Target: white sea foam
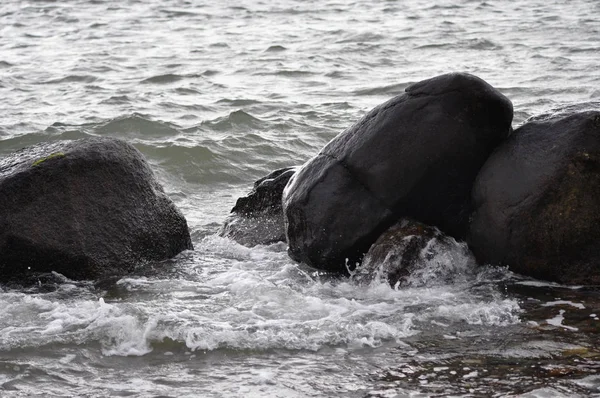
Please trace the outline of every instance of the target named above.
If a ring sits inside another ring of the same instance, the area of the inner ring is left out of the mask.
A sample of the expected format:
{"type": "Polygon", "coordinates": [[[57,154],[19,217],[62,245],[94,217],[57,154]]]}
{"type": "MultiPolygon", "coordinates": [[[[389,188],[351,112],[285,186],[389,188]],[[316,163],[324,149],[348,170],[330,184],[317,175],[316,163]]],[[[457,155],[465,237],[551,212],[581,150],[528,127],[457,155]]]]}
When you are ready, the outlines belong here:
{"type": "MultiPolygon", "coordinates": [[[[4,325],[1,343],[6,347],[49,344],[55,342],[68,343],[99,342],[105,355],[143,355],[152,351],[154,345],[167,338],[185,345],[191,351],[209,351],[223,348],[265,350],[274,348],[316,350],[326,347],[340,346],[352,350],[364,347],[377,347],[387,341],[401,344],[403,340],[420,332],[425,324],[439,328],[440,332],[454,323],[464,321],[473,325],[503,326],[518,322],[519,307],[515,300],[492,298],[486,301],[475,301],[462,285],[456,285],[394,290],[384,283],[360,286],[348,281],[318,281],[286,259],[286,253],[277,248],[266,247],[250,250],[225,239],[210,237],[197,246],[202,255],[211,258],[214,252],[230,252],[229,262],[216,267],[217,272],[201,274],[207,279],[180,285],[181,291],[168,292],[166,280],[128,277],[118,282],[117,286],[126,286],[130,295],[140,291],[161,293],[155,302],[142,302],[96,297],[83,288],[81,298],[66,301],[47,295],[4,294],[1,299],[11,302],[0,310],[4,315],[13,314],[29,321],[19,325],[4,325]]],[[[189,267],[203,267],[201,261],[189,267]]]]}
{"type": "Polygon", "coordinates": [[[599,316],[587,318],[587,310],[598,315],[596,292],[531,280],[513,290],[511,273],[497,269],[477,270],[475,279],[450,272],[451,280],[424,275],[407,289],[394,290],[382,283],[364,287],[316,276],[287,259],[284,244],[248,249],[221,238],[201,239],[217,230],[238,197],[246,193],[256,179],[279,167],[303,163],[326,143],[376,105],[403,91],[408,84],[449,71],[466,70],[490,82],[515,103],[514,126],[538,112],[558,105],[600,99],[597,41],[599,27],[597,0],[499,1],[331,1],[278,0],[273,2],[246,0],[240,2],[79,0],[75,2],[20,0],[0,3],[0,110],[0,156],[36,142],[109,135],[130,141],[148,158],[161,182],[187,218],[195,249],[165,264],[173,273],[133,275],[111,287],[66,282],[58,291],[0,289],[0,396],[49,396],[355,397],[450,395],[509,395],[536,387],[528,396],[597,395],[598,380],[578,373],[556,378],[528,376],[494,382],[481,376],[463,381],[477,390],[440,378],[437,388],[418,385],[432,379],[412,381],[409,372],[398,384],[386,376],[380,383],[373,373],[392,370],[402,361],[416,362],[415,372],[424,359],[450,354],[459,360],[481,359],[476,343],[489,338],[489,348],[526,359],[554,357],[569,339],[594,338],[584,328],[577,334],[552,329],[536,316],[554,308],[580,312],[594,328],[599,316]],[[541,301],[523,301],[525,325],[517,326],[521,290],[552,294],[569,288],[569,300],[586,305],[585,312],[568,304],[539,310],[541,301]],[[500,389],[479,394],[478,384],[500,389]],[[486,334],[464,350],[475,333],[486,334]]]}
{"type": "Polygon", "coordinates": [[[585,309],[585,308],[584,304],[580,303],[576,303],[571,301],[563,300],[555,300],[557,301],[548,302],[541,304],[542,306],[546,307],[551,306],[568,305],[574,307],[578,309],[585,309]]]}
{"type": "Polygon", "coordinates": [[[527,280],[523,281],[515,282],[521,285],[535,287],[547,287],[560,288],[572,290],[578,290],[584,287],[580,285],[564,285],[553,282],[544,281],[536,280],[527,280]]]}
{"type": "Polygon", "coordinates": [[[430,316],[437,317],[454,321],[464,321],[472,325],[505,326],[520,322],[519,317],[521,310],[516,300],[506,299],[495,301],[482,301],[471,303],[461,303],[454,305],[441,305],[432,310],[430,316]]]}
{"type": "Polygon", "coordinates": [[[565,313],[565,310],[560,310],[558,315],[552,318],[546,320],[547,324],[558,327],[573,331],[577,331],[579,329],[578,328],[570,326],[563,324],[564,318],[563,314],[565,313]]]}

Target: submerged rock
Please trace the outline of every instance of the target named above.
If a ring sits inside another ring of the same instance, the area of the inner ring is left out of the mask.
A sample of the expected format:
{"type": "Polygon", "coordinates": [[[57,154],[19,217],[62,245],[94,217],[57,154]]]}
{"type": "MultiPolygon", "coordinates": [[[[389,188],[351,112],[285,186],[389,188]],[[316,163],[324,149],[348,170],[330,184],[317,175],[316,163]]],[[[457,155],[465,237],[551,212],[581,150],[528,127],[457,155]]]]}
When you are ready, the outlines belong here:
{"type": "Polygon", "coordinates": [[[275,171],[255,182],[252,190],[247,196],[239,198],[224,225],[219,232],[220,236],[228,237],[245,246],[251,247],[260,244],[269,244],[286,240],[282,206],[282,193],[287,183],[296,171],[298,167],[287,167],[275,171]]]}
{"type": "Polygon", "coordinates": [[[600,284],[600,152],[600,111],[572,112],[559,112],[536,117],[515,130],[509,139],[499,147],[482,168],[474,187],[473,195],[475,208],[469,233],[468,242],[480,262],[507,265],[512,271],[533,277],[565,283],[600,284]]]}
{"type": "Polygon", "coordinates": [[[132,146],[121,140],[93,138],[83,140],[41,144],[26,148],[0,160],[0,282],[29,280],[32,275],[55,271],[73,280],[94,279],[126,274],[142,263],[167,259],[192,246],[186,220],[165,193],[141,153],[132,146]]]}
{"type": "Polygon", "coordinates": [[[455,73],[440,76],[411,85],[405,93],[375,108],[357,123],[336,137],[298,171],[285,189],[283,199],[290,256],[295,260],[326,270],[345,272],[345,262],[354,263],[388,227],[402,217],[410,217],[430,225],[436,225],[444,232],[460,238],[465,235],[470,211],[470,192],[477,173],[491,152],[510,133],[513,111],[511,102],[491,86],[479,78],[468,74],[455,73]]]}
{"type": "Polygon", "coordinates": [[[353,279],[360,283],[370,283],[374,281],[385,281],[393,287],[405,287],[430,286],[452,282],[462,277],[474,268],[475,260],[465,243],[459,243],[455,239],[444,234],[439,229],[411,220],[405,219],[395,224],[382,234],[371,247],[365,256],[361,264],[353,274],[353,279]]]}

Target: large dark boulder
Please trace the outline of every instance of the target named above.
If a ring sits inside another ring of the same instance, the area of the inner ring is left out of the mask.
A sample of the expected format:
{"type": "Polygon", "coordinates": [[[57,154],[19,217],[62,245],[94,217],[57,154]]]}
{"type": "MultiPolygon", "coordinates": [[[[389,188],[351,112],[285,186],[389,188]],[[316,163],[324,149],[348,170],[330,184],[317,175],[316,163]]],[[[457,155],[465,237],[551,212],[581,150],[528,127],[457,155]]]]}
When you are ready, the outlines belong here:
{"type": "Polygon", "coordinates": [[[414,287],[438,285],[451,283],[463,279],[465,275],[474,269],[475,260],[466,244],[444,234],[437,228],[423,224],[413,220],[403,219],[392,226],[381,235],[365,255],[361,264],[353,273],[352,277],[357,283],[366,284],[374,282],[384,282],[389,284],[393,287],[414,287]]]}
{"type": "Polygon", "coordinates": [[[266,245],[286,240],[282,206],[282,194],[285,186],[296,171],[298,167],[287,167],[275,171],[255,182],[253,188],[249,194],[238,199],[225,223],[219,232],[220,236],[228,237],[245,246],[252,247],[260,244],[266,245]]]}
{"type": "Polygon", "coordinates": [[[290,257],[321,269],[345,272],[346,258],[352,264],[365,252],[381,233],[401,217],[409,217],[439,228],[446,233],[459,238],[465,236],[470,210],[470,195],[472,184],[479,170],[491,152],[510,133],[513,111],[511,102],[491,86],[479,78],[468,74],[456,73],[440,76],[411,85],[405,93],[375,108],[357,123],[336,137],[314,158],[307,162],[288,184],[283,197],[290,257]]]}
{"type": "Polygon", "coordinates": [[[186,220],[164,192],[146,161],[138,150],[120,139],[91,139],[42,144],[30,147],[0,159],[0,282],[31,279],[32,275],[54,271],[72,279],[93,279],[123,275],[145,262],[167,259],[192,246],[186,220]]]}
{"type": "Polygon", "coordinates": [[[515,130],[509,139],[501,145],[485,164],[476,181],[473,192],[475,208],[469,233],[468,242],[480,262],[507,265],[513,271],[538,278],[566,283],[600,284],[600,111],[591,111],[568,113],[563,111],[536,117],[515,130]]]}

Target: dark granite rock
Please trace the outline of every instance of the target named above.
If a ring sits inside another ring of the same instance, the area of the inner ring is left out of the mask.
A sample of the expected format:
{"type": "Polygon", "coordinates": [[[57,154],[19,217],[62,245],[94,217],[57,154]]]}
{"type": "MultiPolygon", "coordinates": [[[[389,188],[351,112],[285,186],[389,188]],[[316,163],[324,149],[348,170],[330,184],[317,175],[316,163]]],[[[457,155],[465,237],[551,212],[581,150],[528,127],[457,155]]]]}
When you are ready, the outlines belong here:
{"type": "Polygon", "coordinates": [[[301,168],[287,186],[283,198],[290,256],[295,260],[326,270],[345,272],[345,263],[358,261],[380,234],[402,217],[409,217],[439,228],[446,233],[459,238],[464,237],[471,209],[470,194],[473,182],[480,168],[493,150],[510,132],[513,112],[511,102],[486,82],[470,74],[456,73],[443,75],[411,85],[405,93],[375,108],[357,123],[333,139],[320,153],[301,168]]]}
{"type": "Polygon", "coordinates": [[[533,118],[515,131],[487,161],[477,179],[473,192],[475,208],[469,233],[468,242],[480,262],[507,265],[515,272],[538,278],[566,283],[587,284],[600,284],[600,172],[600,111],[577,112],[582,106],[571,107],[533,118]]]}
{"type": "Polygon", "coordinates": [[[186,220],[164,192],[141,153],[126,142],[114,139],[88,139],[42,144],[26,148],[0,160],[0,283],[31,279],[36,275],[55,271],[73,280],[94,279],[126,274],[145,262],[164,260],[192,247],[186,220]]]}
{"type": "Polygon", "coordinates": [[[282,193],[289,180],[297,170],[297,167],[287,167],[273,172],[255,182],[252,190],[247,196],[239,198],[224,225],[219,232],[219,235],[228,237],[243,245],[250,247],[260,244],[266,245],[286,240],[282,208],[282,193]]]}
{"type": "Polygon", "coordinates": [[[366,254],[361,264],[351,277],[359,283],[386,282],[393,287],[406,287],[429,286],[451,283],[462,277],[474,269],[475,260],[465,243],[459,243],[455,239],[444,234],[439,229],[411,220],[404,219],[391,227],[379,237],[366,254]]]}

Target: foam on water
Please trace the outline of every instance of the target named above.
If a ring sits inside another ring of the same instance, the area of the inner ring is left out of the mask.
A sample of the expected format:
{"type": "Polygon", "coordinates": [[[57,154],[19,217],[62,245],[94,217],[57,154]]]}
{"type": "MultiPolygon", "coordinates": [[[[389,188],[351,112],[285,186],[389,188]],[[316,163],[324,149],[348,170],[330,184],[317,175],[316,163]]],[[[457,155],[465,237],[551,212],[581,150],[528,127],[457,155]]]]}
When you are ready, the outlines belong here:
{"type": "Polygon", "coordinates": [[[64,292],[48,294],[5,293],[0,298],[2,348],[6,350],[37,345],[99,342],[105,355],[143,355],[152,351],[152,345],[168,339],[184,344],[190,350],[242,349],[261,350],[277,349],[318,350],[324,347],[342,346],[351,348],[376,347],[386,342],[398,342],[420,332],[422,325],[434,319],[447,324],[462,322],[492,326],[504,326],[518,321],[519,305],[513,300],[497,300],[491,297],[486,301],[475,300],[459,286],[443,286],[395,290],[383,283],[365,287],[346,281],[321,281],[288,260],[282,244],[250,249],[223,238],[211,236],[200,241],[196,250],[210,263],[210,257],[216,255],[229,260],[218,269],[212,269],[198,281],[188,282],[183,291],[165,292],[165,279],[125,278],[116,283],[131,294],[140,291],[157,291],[162,295],[151,302],[101,298],[85,289],[72,288],[70,294],[80,298],[64,300],[57,296],[64,292]]]}
{"type": "Polygon", "coordinates": [[[483,2],[410,0],[403,2],[284,0],[265,2],[243,0],[234,6],[206,1],[96,1],[50,2],[7,0],[0,5],[0,156],[39,142],[109,135],[129,140],[149,159],[158,177],[188,220],[196,249],[162,265],[164,270],[131,275],[110,286],[64,280],[57,290],[0,288],[0,396],[68,395],[73,396],[161,395],[200,396],[365,397],[372,396],[529,394],[543,396],[598,393],[597,335],[600,306],[597,291],[520,278],[503,268],[476,268],[455,250],[436,251],[406,287],[394,289],[382,281],[366,286],[324,275],[290,261],[282,244],[249,249],[214,235],[238,197],[249,190],[255,180],[278,168],[302,164],[338,133],[379,104],[404,91],[409,84],[442,73],[459,70],[474,73],[500,89],[515,105],[514,126],[541,112],[576,103],[579,110],[597,106],[600,99],[597,44],[600,4],[596,0],[483,2]],[[559,377],[541,367],[537,363],[546,359],[568,371],[559,377]]]}

